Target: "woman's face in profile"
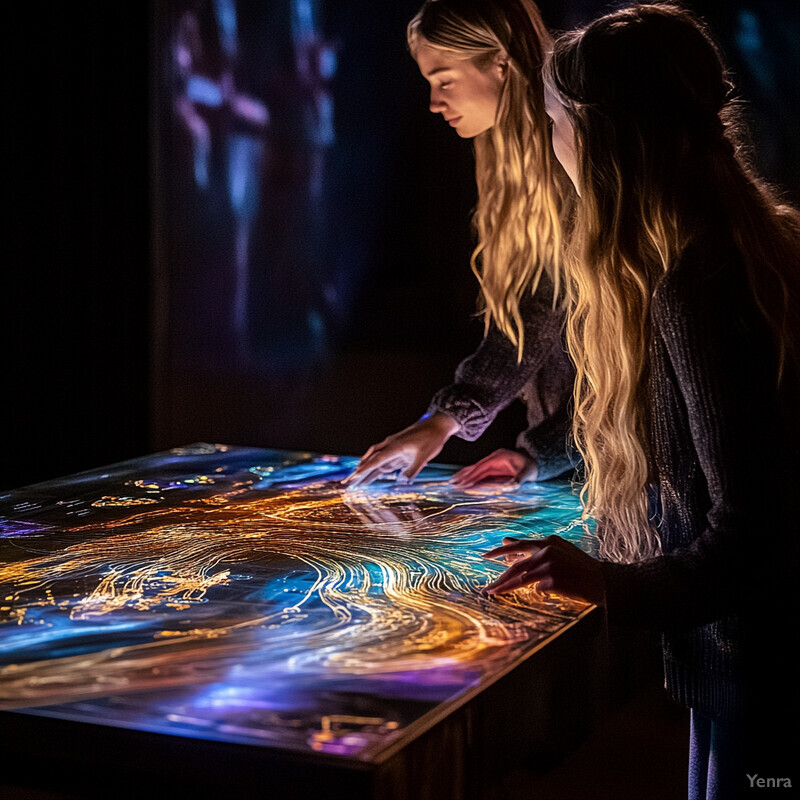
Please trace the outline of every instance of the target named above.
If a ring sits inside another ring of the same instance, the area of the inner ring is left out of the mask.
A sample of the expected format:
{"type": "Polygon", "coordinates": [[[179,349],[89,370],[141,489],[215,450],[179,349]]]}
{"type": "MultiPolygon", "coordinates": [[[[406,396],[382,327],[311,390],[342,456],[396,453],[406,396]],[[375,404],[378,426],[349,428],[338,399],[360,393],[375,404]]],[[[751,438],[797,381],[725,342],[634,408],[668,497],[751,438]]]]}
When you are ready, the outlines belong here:
{"type": "Polygon", "coordinates": [[[462,138],[472,138],[492,127],[494,123],[499,99],[505,76],[505,64],[499,60],[485,69],[479,69],[472,60],[460,58],[455,53],[439,48],[420,38],[415,55],[420,71],[430,84],[430,110],[434,113],[440,113],[462,138]]]}
{"type": "Polygon", "coordinates": [[[580,188],[578,180],[578,161],[574,129],[564,106],[558,97],[546,85],[545,90],[545,110],[551,122],[551,133],[553,152],[575,187],[576,191],[580,194],[580,188]]]}

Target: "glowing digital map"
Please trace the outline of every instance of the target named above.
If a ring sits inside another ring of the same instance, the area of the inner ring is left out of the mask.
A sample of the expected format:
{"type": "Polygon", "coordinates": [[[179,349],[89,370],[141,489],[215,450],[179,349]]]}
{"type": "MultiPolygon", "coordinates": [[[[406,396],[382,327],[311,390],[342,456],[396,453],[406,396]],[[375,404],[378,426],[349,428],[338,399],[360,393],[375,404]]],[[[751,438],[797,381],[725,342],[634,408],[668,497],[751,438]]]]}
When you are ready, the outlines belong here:
{"type": "Polygon", "coordinates": [[[591,553],[594,540],[580,521],[580,500],[566,480],[459,492],[447,482],[456,467],[430,464],[411,486],[387,479],[362,488],[346,488],[339,482],[355,468],[357,458],[205,444],[196,444],[0,495],[0,708],[4,710],[193,737],[369,759],[436,708],[486,684],[584,615],[590,605],[525,589],[503,598],[484,598],[478,591],[504,568],[481,557],[506,535],[541,537],[556,532],[591,553]]]}

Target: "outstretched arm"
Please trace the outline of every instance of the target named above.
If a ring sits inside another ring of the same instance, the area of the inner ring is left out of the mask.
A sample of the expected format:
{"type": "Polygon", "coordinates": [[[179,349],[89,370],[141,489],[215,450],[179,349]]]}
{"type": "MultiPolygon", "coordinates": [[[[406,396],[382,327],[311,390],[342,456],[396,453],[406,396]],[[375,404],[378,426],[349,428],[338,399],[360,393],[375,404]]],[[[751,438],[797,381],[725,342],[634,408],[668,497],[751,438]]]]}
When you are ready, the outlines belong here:
{"type": "Polygon", "coordinates": [[[549,371],[554,352],[563,350],[563,337],[564,312],[559,308],[552,308],[552,285],[544,277],[535,294],[526,293],[519,304],[524,327],[524,344],[522,358],[518,358],[518,348],[495,325],[491,326],[475,352],[463,360],[456,370],[454,382],[438,391],[429,405],[428,413],[443,412],[459,421],[458,436],[467,441],[474,441],[480,437],[500,412],[519,396],[526,385],[532,383],[539,384],[549,371]]]}
{"type": "Polygon", "coordinates": [[[485,479],[532,480],[543,475],[538,462],[543,461],[544,477],[552,477],[570,466],[566,451],[568,416],[565,409],[574,373],[563,352],[563,310],[552,307],[552,285],[544,278],[535,295],[525,294],[520,307],[525,329],[524,350],[520,361],[516,346],[495,326],[491,326],[475,352],[462,361],[456,370],[454,382],[437,392],[422,419],[370,448],[346,483],[352,485],[366,484],[381,476],[400,470],[402,478],[413,479],[425,465],[438,454],[450,436],[456,435],[467,441],[475,441],[494,420],[497,414],[521,394],[523,387],[535,386],[536,404],[527,403],[531,428],[519,437],[516,450],[500,450],[454,477],[454,484],[465,487],[485,479]],[[544,419],[543,436],[537,436],[536,429],[544,419]]]}
{"type": "Polygon", "coordinates": [[[425,416],[410,426],[369,448],[361,459],[354,472],[343,480],[343,484],[352,486],[365,485],[384,475],[400,470],[401,478],[407,481],[413,480],[427,463],[438,455],[446,442],[459,428],[458,422],[444,413],[436,413],[425,416]]]}

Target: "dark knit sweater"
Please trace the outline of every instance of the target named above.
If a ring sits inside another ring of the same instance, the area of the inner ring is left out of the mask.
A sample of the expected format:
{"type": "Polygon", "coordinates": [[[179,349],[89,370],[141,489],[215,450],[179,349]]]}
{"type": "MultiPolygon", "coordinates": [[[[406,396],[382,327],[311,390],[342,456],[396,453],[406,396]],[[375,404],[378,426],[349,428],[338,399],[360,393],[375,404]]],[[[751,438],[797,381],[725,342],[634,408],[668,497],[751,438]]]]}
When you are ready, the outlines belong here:
{"type": "Polygon", "coordinates": [[[797,577],[798,522],[790,500],[797,487],[798,442],[790,436],[776,387],[777,362],[775,346],[751,296],[741,257],[723,235],[688,248],[681,261],[662,278],[653,297],[649,387],[654,478],[660,496],[662,556],[633,565],[603,564],[609,620],[642,625],[662,631],[666,686],[678,701],[716,719],[733,719],[776,696],[770,683],[780,680],[796,640],[796,623],[790,617],[797,577]]]}
{"type": "Polygon", "coordinates": [[[538,464],[538,480],[557,477],[575,465],[577,457],[570,444],[571,423],[568,409],[572,394],[575,372],[566,350],[564,338],[564,311],[552,308],[552,284],[544,277],[535,294],[526,293],[519,307],[524,326],[524,344],[521,362],[517,360],[517,348],[495,325],[491,327],[475,352],[458,365],[453,383],[437,392],[430,403],[428,413],[441,412],[455,419],[461,427],[456,435],[468,441],[475,441],[496,418],[497,414],[518,397],[525,403],[528,427],[517,436],[516,447],[531,456],[538,464]]]}

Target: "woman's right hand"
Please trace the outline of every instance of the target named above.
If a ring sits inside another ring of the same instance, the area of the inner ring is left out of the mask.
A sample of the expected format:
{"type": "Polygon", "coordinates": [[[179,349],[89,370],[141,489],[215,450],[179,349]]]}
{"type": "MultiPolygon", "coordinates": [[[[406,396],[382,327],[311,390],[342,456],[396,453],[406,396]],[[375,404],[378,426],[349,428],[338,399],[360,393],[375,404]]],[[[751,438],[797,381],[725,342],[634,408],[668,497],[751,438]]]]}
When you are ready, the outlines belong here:
{"type": "Polygon", "coordinates": [[[399,478],[411,482],[427,463],[438,455],[449,438],[459,430],[459,424],[451,417],[439,412],[423,418],[401,431],[388,437],[381,442],[369,448],[362,457],[357,467],[342,483],[351,486],[365,485],[382,476],[401,470],[399,478]]]}

